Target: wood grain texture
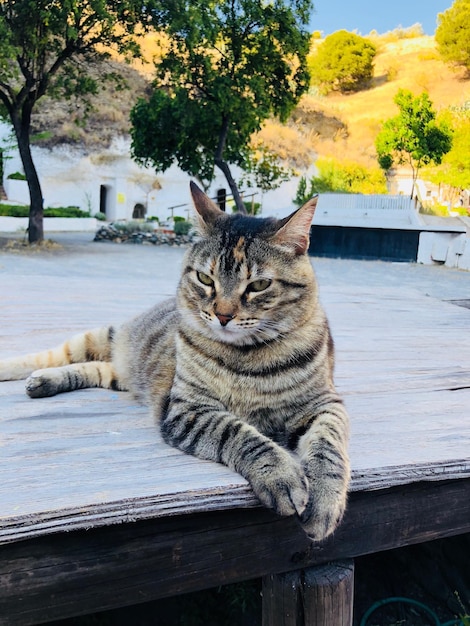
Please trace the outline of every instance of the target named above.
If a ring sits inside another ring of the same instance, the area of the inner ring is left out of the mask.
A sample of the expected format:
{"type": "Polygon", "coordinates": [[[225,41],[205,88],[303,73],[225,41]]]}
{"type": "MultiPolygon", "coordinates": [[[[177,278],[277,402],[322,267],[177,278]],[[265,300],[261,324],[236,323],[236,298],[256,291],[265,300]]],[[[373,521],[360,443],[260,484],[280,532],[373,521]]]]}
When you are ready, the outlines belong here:
{"type": "Polygon", "coordinates": [[[425,482],[377,491],[353,493],[344,522],[333,537],[321,544],[311,544],[294,518],[280,518],[263,509],[238,510],[185,515],[52,535],[5,545],[0,549],[0,625],[5,626],[26,626],[59,618],[143,602],[158,598],[272,574],[307,568],[325,563],[462,533],[470,532],[470,479],[445,482],[425,482]]]}
{"type": "Polygon", "coordinates": [[[264,626],[353,626],[354,561],[350,560],[329,563],[304,570],[300,570],[279,574],[272,574],[263,578],[263,606],[262,617],[264,626]]]}
{"type": "MultiPolygon", "coordinates": [[[[470,311],[426,294],[415,279],[422,269],[331,261],[323,267],[322,299],[329,315],[337,350],[337,384],[351,416],[351,456],[353,472],[350,501],[345,519],[333,537],[322,544],[310,544],[294,519],[280,519],[260,507],[245,480],[225,467],[190,457],[165,445],[147,409],[135,404],[129,395],[102,390],[86,390],[42,400],[31,400],[24,395],[22,382],[0,382],[0,545],[0,625],[22,626],[265,575],[292,571],[336,560],[470,531],[470,384],[469,361],[470,311]]],[[[29,259],[0,256],[0,358],[50,347],[74,332],[105,323],[120,321],[174,292],[182,254],[180,250],[138,250],[108,248],[105,255],[62,256],[59,260],[41,256],[29,259]]],[[[439,278],[447,299],[461,299],[466,288],[470,293],[470,273],[445,273],[445,285],[437,267],[434,274],[426,273],[427,289],[431,291],[433,275],[439,278]]]]}
{"type": "MultiPolygon", "coordinates": [[[[99,390],[84,390],[34,401],[25,396],[22,381],[0,383],[1,484],[0,489],[0,543],[51,533],[169,515],[258,506],[245,480],[225,467],[190,457],[165,445],[147,409],[136,404],[128,394],[99,390]]],[[[376,489],[423,480],[436,481],[470,476],[470,391],[466,337],[470,336],[470,312],[466,309],[414,293],[383,289],[378,293],[350,291],[343,287],[341,293],[325,288],[321,292],[332,323],[338,353],[337,382],[351,416],[352,491],[376,489]]],[[[29,348],[35,329],[16,336],[19,353],[29,348]]],[[[52,323],[45,310],[33,320],[39,330],[52,323]]],[[[14,317],[18,328],[25,316],[14,317]]],[[[90,320],[82,326],[96,325],[96,320],[90,320]]],[[[162,285],[160,294],[171,289],[162,285]]]]}

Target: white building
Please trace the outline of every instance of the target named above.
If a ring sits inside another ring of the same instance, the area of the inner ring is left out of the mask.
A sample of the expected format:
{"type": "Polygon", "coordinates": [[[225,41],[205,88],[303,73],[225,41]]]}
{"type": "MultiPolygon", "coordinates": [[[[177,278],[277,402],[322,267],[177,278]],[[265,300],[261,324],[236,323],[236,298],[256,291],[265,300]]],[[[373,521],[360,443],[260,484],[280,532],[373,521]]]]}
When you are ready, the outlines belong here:
{"type": "MultiPolygon", "coordinates": [[[[139,166],[130,156],[130,138],[117,137],[108,149],[89,153],[69,145],[63,145],[51,149],[32,146],[33,157],[41,184],[45,207],[75,206],[94,215],[99,212],[104,213],[107,220],[112,221],[155,216],[164,223],[174,216],[188,217],[192,207],[189,189],[190,177],[174,165],[163,173],[157,173],[150,167],[139,166]]],[[[292,201],[297,190],[298,178],[283,184],[277,191],[262,194],[259,190],[246,190],[245,199],[250,201],[253,193],[255,202],[262,202],[263,214],[283,217],[295,208],[292,201]]],[[[9,178],[12,173],[24,172],[17,149],[9,151],[4,160],[4,189],[9,202],[29,204],[29,192],[26,182],[9,178]]],[[[219,190],[224,189],[229,193],[225,177],[216,168],[214,180],[208,192],[210,196],[215,198],[219,190]]],[[[235,177],[240,176],[240,171],[233,167],[235,177]]]]}

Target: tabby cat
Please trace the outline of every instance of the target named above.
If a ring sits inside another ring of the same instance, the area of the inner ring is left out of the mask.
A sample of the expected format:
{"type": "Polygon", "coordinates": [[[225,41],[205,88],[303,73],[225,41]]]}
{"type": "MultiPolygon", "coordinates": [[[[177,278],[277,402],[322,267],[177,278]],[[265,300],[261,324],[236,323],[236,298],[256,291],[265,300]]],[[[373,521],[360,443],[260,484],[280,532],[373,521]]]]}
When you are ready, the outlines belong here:
{"type": "Polygon", "coordinates": [[[225,214],[194,184],[190,186],[198,218],[200,237],[186,254],[176,298],[160,304],[116,330],[112,326],[83,333],[52,350],[0,362],[0,380],[27,378],[26,389],[30,397],[42,397],[86,387],[101,387],[132,391],[138,399],[148,404],[159,421],[165,442],[197,457],[223,463],[245,477],[262,503],[282,516],[297,515],[306,533],[314,540],[320,540],[331,534],[341,519],[345,508],[349,476],[348,449],[348,416],[333,383],[333,344],[325,314],[319,303],[315,277],[307,254],[310,226],[317,201],[316,197],[288,217],[280,220],[225,214]]]}

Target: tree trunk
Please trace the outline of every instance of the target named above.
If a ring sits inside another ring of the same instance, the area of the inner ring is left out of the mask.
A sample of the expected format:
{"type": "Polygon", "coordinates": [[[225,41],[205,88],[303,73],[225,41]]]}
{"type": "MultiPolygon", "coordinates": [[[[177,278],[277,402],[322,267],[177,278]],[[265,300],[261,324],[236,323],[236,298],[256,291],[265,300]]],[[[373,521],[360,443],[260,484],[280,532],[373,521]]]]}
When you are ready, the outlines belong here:
{"type": "Polygon", "coordinates": [[[43,196],[36,168],[32,159],[30,141],[30,132],[31,112],[32,106],[27,102],[22,105],[21,114],[19,111],[11,116],[17,140],[20,155],[29,190],[30,198],[30,206],[28,232],[28,240],[30,244],[42,242],[44,238],[43,223],[43,196]]]}
{"type": "Polygon", "coordinates": [[[412,182],[411,193],[410,198],[413,199],[414,197],[414,193],[416,188],[416,184],[419,172],[420,167],[420,163],[418,162],[415,167],[410,157],[410,161],[412,172],[412,182]]]}
{"type": "Polygon", "coordinates": [[[223,154],[225,147],[228,131],[229,118],[226,115],[223,119],[222,126],[219,135],[219,140],[214,160],[215,164],[224,174],[232,193],[236,207],[238,213],[246,214],[247,212],[236,183],[231,173],[229,165],[223,158],[223,154]]]}
{"type": "Polygon", "coordinates": [[[240,194],[236,183],[232,176],[228,163],[221,159],[216,159],[215,163],[224,174],[231,190],[235,203],[237,210],[237,212],[245,214],[247,213],[245,206],[240,194]]]}

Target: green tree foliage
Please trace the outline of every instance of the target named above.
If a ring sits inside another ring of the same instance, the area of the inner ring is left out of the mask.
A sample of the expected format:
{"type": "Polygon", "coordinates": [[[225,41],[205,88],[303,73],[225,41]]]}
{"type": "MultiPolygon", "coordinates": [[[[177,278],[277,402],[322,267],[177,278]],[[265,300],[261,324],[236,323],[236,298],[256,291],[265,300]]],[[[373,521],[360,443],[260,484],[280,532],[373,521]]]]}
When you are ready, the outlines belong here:
{"type": "Polygon", "coordinates": [[[455,0],[451,7],[444,12],[438,15],[438,26],[436,30],[435,37],[438,46],[438,50],[442,57],[445,61],[462,65],[470,71],[470,0],[455,0]]]}
{"type": "Polygon", "coordinates": [[[329,193],[333,192],[340,193],[369,194],[387,194],[385,175],[380,168],[368,168],[352,161],[342,161],[331,158],[319,158],[315,164],[319,174],[308,181],[304,176],[300,179],[294,203],[300,206],[315,194],[320,193],[329,193]]]}
{"type": "MultiPolygon", "coordinates": [[[[260,129],[262,121],[273,115],[285,120],[309,85],[306,57],[309,49],[309,34],[306,29],[312,5],[310,0],[265,2],[261,0],[220,0],[214,3],[203,0],[182,0],[169,6],[164,18],[167,27],[162,29],[166,50],[157,62],[154,89],[148,100],[140,99],[131,113],[132,156],[139,162],[152,165],[159,171],[164,171],[176,160],[181,169],[200,180],[205,186],[214,178],[214,164],[224,173],[239,211],[245,210],[229,164],[235,164],[251,173],[256,164],[251,156],[250,138],[260,129]]],[[[269,166],[269,158],[259,160],[263,167],[269,166]]]]}
{"type": "Polygon", "coordinates": [[[449,200],[454,204],[458,199],[462,191],[470,188],[470,102],[465,106],[452,109],[448,114],[453,130],[453,138],[451,150],[443,157],[441,165],[423,170],[423,177],[439,185],[444,185],[447,189],[447,195],[449,200]]]}
{"type": "Polygon", "coordinates": [[[308,58],[308,65],[311,75],[311,82],[319,88],[321,92],[326,93],[336,90],[344,93],[360,89],[370,80],[373,74],[373,63],[376,53],[376,47],[370,40],[359,35],[344,30],[340,30],[326,37],[315,52],[308,58]]]}
{"type": "Polygon", "coordinates": [[[124,54],[134,54],[138,52],[134,35],[139,24],[145,26],[148,22],[151,3],[140,0],[126,0],[119,2],[100,0],[67,0],[61,3],[54,0],[0,0],[0,100],[2,116],[9,119],[13,127],[30,192],[29,241],[33,243],[43,240],[43,198],[37,172],[31,155],[30,142],[31,115],[38,100],[46,94],[53,96],[76,95],[97,92],[98,84],[87,74],[87,65],[93,60],[105,57],[104,47],[112,47],[124,54]]]}
{"type": "Polygon", "coordinates": [[[247,156],[244,174],[241,181],[243,185],[254,185],[263,191],[268,191],[276,189],[282,182],[285,182],[291,178],[293,171],[284,167],[280,162],[276,154],[265,146],[261,144],[255,145],[250,143],[250,150],[247,156]]]}
{"type": "Polygon", "coordinates": [[[452,132],[449,126],[444,122],[438,123],[429,95],[425,92],[415,98],[410,91],[400,89],[394,99],[400,111],[398,115],[384,122],[383,126],[376,139],[376,148],[380,167],[385,170],[389,170],[395,163],[409,165],[412,171],[412,179],[411,198],[413,195],[416,181],[421,167],[431,163],[437,164],[441,163],[443,156],[452,148],[452,132]]]}

